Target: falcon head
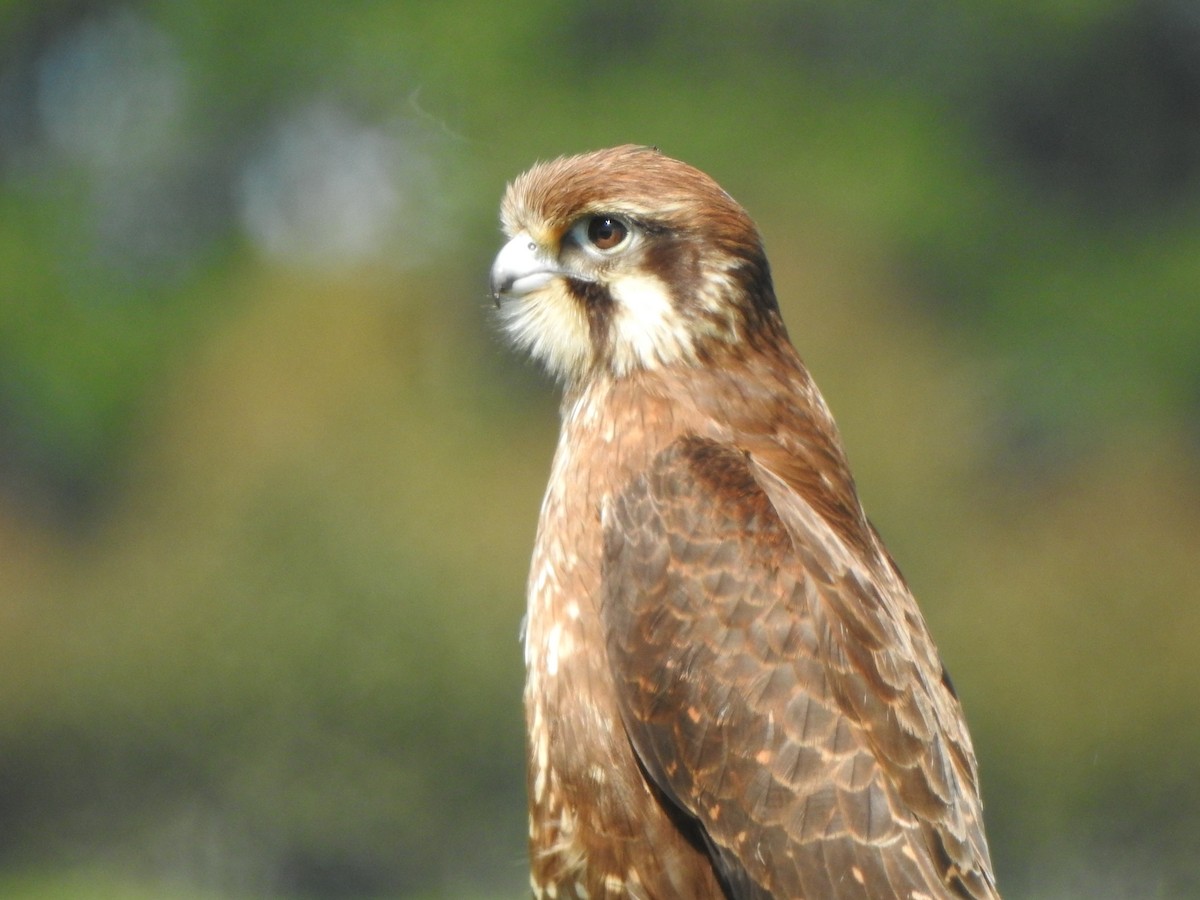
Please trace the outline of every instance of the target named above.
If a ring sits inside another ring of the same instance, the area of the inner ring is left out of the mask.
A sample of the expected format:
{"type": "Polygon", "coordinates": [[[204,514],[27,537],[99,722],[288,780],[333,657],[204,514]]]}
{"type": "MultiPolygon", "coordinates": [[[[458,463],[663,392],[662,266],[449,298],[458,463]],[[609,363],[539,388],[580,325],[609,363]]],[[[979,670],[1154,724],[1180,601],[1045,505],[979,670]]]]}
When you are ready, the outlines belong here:
{"type": "Polygon", "coordinates": [[[508,335],[569,385],[604,374],[618,376],[665,366],[709,364],[761,341],[785,338],[761,241],[754,223],[740,205],[703,172],[648,147],[627,145],[538,164],[510,183],[502,204],[502,223],[509,240],[499,252],[491,269],[491,289],[508,335]]]}

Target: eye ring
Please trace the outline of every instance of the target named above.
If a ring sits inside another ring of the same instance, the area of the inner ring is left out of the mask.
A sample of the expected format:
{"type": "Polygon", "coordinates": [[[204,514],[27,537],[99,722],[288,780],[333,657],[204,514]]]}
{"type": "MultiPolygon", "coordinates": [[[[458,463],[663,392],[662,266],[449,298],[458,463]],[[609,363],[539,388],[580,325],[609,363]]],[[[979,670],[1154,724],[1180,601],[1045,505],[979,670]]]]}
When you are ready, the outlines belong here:
{"type": "Polygon", "coordinates": [[[604,214],[599,214],[590,217],[586,223],[585,233],[588,241],[593,247],[602,252],[609,252],[618,248],[627,241],[630,231],[629,226],[621,219],[615,216],[604,214]]]}

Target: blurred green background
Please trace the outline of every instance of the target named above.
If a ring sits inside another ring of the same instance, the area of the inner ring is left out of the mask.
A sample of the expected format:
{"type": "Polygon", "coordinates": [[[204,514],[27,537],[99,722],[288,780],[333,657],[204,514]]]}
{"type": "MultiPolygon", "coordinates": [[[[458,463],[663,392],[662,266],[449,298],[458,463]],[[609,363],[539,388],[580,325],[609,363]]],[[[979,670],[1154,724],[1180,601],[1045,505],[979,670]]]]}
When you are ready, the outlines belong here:
{"type": "Polygon", "coordinates": [[[521,898],[526,890],[518,628],[534,525],[557,427],[555,388],[499,340],[485,290],[503,184],[536,159],[629,141],[651,143],[708,171],[747,206],[763,229],[789,328],[840,421],[865,503],[914,586],[966,706],[978,750],[995,865],[1008,898],[1200,898],[1200,12],[1195,2],[662,2],[122,2],[0,1],[0,895],[12,898],[521,898]]]}

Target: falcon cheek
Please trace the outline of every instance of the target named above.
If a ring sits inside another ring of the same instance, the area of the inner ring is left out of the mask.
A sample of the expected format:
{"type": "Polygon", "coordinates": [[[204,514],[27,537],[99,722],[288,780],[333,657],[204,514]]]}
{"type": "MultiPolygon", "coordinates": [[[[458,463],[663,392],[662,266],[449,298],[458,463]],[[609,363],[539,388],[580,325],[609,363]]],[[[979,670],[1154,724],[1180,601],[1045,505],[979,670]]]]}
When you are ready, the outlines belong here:
{"type": "Polygon", "coordinates": [[[622,375],[638,369],[649,369],[695,359],[692,333],[677,308],[667,284],[654,275],[639,274],[622,277],[611,282],[610,290],[614,303],[611,331],[611,364],[615,374],[622,375]]]}

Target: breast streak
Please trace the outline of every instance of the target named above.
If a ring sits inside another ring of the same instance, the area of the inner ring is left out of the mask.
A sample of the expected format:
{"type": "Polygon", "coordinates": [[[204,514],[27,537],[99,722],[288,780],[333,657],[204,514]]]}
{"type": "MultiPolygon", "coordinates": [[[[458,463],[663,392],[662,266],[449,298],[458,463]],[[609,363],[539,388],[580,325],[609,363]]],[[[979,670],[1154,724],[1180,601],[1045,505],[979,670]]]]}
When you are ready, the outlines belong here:
{"type": "Polygon", "coordinates": [[[530,576],[525,654],[527,673],[525,700],[528,735],[528,788],[530,812],[531,883],[536,897],[722,897],[706,857],[682,836],[645,783],[619,719],[600,617],[601,508],[616,490],[677,432],[665,410],[613,413],[612,396],[576,404],[566,415],[542,511],[530,576]]]}

